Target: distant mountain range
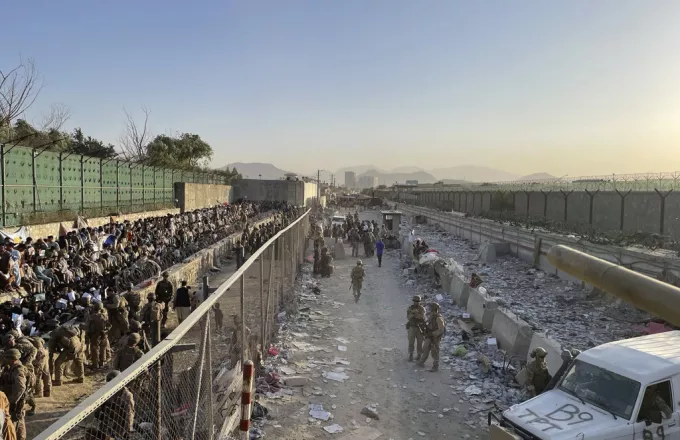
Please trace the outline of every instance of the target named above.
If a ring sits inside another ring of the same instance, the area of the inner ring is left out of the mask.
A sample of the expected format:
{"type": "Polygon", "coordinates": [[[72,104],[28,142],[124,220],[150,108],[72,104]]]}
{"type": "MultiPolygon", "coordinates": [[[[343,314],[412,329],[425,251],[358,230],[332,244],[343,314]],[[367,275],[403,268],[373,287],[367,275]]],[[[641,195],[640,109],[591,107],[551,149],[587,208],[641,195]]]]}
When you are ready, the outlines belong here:
{"type": "Polygon", "coordinates": [[[270,180],[277,180],[283,178],[288,171],[280,169],[269,163],[246,163],[238,162],[227,165],[227,167],[236,169],[244,178],[270,180]]]}
{"type": "MultiPolygon", "coordinates": [[[[351,167],[345,167],[335,171],[335,179],[338,184],[344,184],[346,170],[355,172],[358,178],[364,175],[377,177],[380,185],[391,185],[396,182],[403,183],[407,180],[416,180],[420,183],[433,183],[441,180],[445,183],[451,183],[474,182],[478,183],[523,180],[539,180],[554,179],[555,177],[547,173],[536,173],[525,176],[520,176],[516,174],[483,166],[464,165],[426,170],[416,166],[404,166],[388,170],[384,170],[372,165],[360,165],[351,167]]],[[[283,170],[269,163],[246,163],[238,162],[227,165],[231,168],[236,168],[239,173],[246,178],[256,179],[261,178],[267,180],[283,178],[289,171],[283,170]]]]}

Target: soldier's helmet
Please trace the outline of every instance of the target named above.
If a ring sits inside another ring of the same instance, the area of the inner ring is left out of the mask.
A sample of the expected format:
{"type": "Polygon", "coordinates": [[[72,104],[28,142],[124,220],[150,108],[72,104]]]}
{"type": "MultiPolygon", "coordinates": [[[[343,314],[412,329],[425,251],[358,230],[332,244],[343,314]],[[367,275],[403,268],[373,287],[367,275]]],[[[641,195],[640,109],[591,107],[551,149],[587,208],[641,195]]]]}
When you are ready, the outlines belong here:
{"type": "Polygon", "coordinates": [[[422,297],[420,295],[416,295],[412,297],[412,301],[414,302],[418,302],[422,301],[422,297]]]}
{"type": "Polygon", "coordinates": [[[141,340],[141,335],[138,333],[131,333],[128,338],[128,345],[134,345],[138,344],[141,340]]]}
{"type": "Polygon", "coordinates": [[[106,382],[110,382],[111,381],[115,378],[121,374],[122,373],[118,370],[111,370],[106,376],[106,382]]]}
{"type": "Polygon", "coordinates": [[[96,311],[101,311],[103,308],[103,306],[101,302],[94,302],[92,305],[93,310],[96,311]]]}
{"type": "Polygon", "coordinates": [[[433,312],[441,310],[440,309],[440,305],[438,303],[434,302],[430,304],[430,308],[433,312]]]}
{"type": "Polygon", "coordinates": [[[543,358],[547,356],[547,352],[544,348],[540,347],[537,347],[533,352],[534,357],[541,358],[543,358]]]}
{"type": "Polygon", "coordinates": [[[9,360],[19,360],[21,357],[21,352],[17,349],[11,349],[6,351],[5,351],[3,355],[4,359],[9,360]]]}
{"type": "Polygon", "coordinates": [[[114,295],[109,298],[109,302],[106,305],[106,307],[112,309],[116,309],[120,307],[120,299],[118,295],[114,295]]]}
{"type": "Polygon", "coordinates": [[[140,322],[134,319],[132,319],[129,321],[130,331],[134,333],[139,333],[140,330],[141,332],[142,327],[140,322]]]}
{"type": "Polygon", "coordinates": [[[10,343],[10,341],[14,341],[14,335],[10,333],[6,333],[2,338],[1,342],[3,346],[8,346],[10,343]]]}
{"type": "Polygon", "coordinates": [[[362,261],[363,260],[357,260],[357,266],[361,266],[363,264],[362,261]]]}
{"type": "Polygon", "coordinates": [[[150,301],[154,301],[156,300],[156,296],[155,293],[152,292],[147,295],[147,299],[150,301]]]}

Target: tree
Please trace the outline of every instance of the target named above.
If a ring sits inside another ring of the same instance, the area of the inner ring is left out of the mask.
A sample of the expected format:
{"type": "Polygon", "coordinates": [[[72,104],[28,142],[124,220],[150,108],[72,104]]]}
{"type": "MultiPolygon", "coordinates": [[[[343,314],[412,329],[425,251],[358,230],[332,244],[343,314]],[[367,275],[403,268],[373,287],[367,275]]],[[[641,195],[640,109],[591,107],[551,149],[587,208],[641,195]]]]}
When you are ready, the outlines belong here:
{"type": "Polygon", "coordinates": [[[165,135],[159,135],[147,145],[145,154],[147,163],[157,166],[185,169],[195,169],[207,166],[209,159],[212,157],[213,151],[210,145],[201,139],[199,135],[188,133],[182,133],[177,137],[173,137],[165,135]]]}
{"type": "Polygon", "coordinates": [[[30,59],[26,61],[20,60],[19,64],[13,68],[5,70],[0,69],[0,127],[6,127],[11,125],[14,120],[20,116],[33,105],[42,88],[42,84],[38,77],[38,72],[32,59],[30,59]]]}
{"type": "Polygon", "coordinates": [[[76,128],[70,136],[70,142],[67,148],[68,152],[81,155],[97,157],[105,159],[114,158],[117,154],[114,145],[110,144],[105,145],[102,141],[83,134],[81,128],[76,128]]]}
{"type": "Polygon", "coordinates": [[[146,107],[142,107],[142,111],[144,115],[143,123],[137,124],[132,116],[125,110],[126,120],[126,125],[124,134],[119,138],[122,156],[126,160],[136,162],[143,162],[147,160],[146,149],[152,137],[148,127],[148,123],[150,112],[146,107]]]}

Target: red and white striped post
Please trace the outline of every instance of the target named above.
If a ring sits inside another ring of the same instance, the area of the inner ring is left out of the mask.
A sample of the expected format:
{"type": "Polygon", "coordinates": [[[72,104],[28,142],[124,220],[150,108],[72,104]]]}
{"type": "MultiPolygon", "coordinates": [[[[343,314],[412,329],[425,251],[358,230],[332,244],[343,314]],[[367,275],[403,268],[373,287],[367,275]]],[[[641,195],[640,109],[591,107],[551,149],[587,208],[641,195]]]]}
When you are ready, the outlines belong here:
{"type": "Polygon", "coordinates": [[[243,372],[242,399],[241,397],[241,417],[239,426],[240,436],[240,440],[249,440],[249,435],[252,400],[252,393],[254,370],[254,364],[250,359],[244,363],[243,372]]]}

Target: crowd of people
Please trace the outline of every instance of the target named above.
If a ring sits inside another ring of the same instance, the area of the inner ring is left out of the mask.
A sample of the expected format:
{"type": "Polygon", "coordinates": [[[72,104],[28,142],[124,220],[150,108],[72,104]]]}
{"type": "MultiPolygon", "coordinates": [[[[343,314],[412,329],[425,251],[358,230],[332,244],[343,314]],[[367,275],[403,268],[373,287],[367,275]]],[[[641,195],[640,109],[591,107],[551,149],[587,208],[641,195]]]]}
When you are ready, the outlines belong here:
{"type": "MultiPolygon", "coordinates": [[[[174,215],[119,222],[112,219],[108,225],[61,231],[57,239],[51,236],[34,240],[30,236],[18,244],[7,238],[0,246],[0,289],[14,294],[12,301],[0,305],[0,329],[4,366],[0,374],[0,389],[9,401],[8,416],[15,423],[17,439],[25,439],[24,406],[28,406],[28,416],[35,412],[35,397],[50,396],[52,386],[61,386],[66,372],[74,378],[73,383],[83,383],[86,366],[93,370],[109,368],[122,372],[140,358],[150,345],[151,330],[157,322],[165,327],[171,303],[177,311],[180,322],[192,310],[192,304],[185,304],[188,293],[186,280],[181,282],[182,286],[173,286],[165,269],[232,234],[242,230],[243,258],[252,252],[299,215],[298,209],[282,202],[253,202],[240,200],[236,202],[174,215]],[[138,290],[162,274],[162,279],[143,302],[138,290]],[[250,223],[267,216],[273,216],[273,220],[253,228],[250,223]]],[[[117,439],[128,428],[117,426],[117,431],[105,434],[117,439]]],[[[104,431],[113,429],[104,422],[100,423],[104,431]]],[[[3,400],[0,392],[0,412],[3,400]]]]}

